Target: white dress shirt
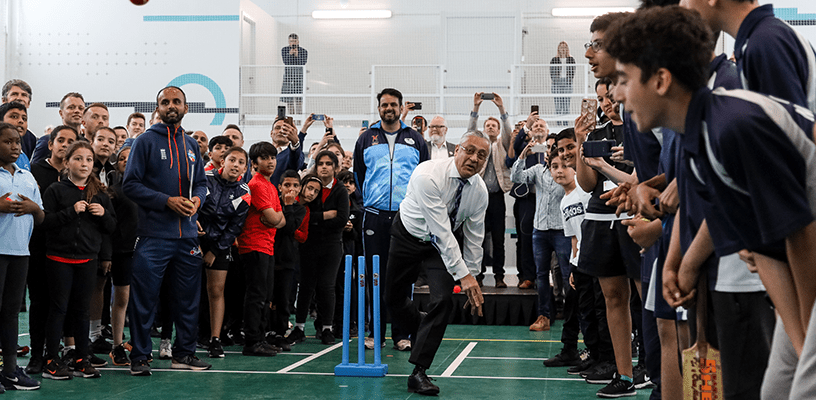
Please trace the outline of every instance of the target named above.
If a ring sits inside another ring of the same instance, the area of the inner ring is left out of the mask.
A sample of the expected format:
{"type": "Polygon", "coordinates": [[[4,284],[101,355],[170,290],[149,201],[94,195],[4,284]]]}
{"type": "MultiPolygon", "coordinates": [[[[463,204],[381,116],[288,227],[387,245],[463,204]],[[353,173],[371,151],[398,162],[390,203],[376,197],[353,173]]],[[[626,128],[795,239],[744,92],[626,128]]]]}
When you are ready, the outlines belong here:
{"type": "Polygon", "coordinates": [[[443,159],[450,158],[447,146],[447,142],[445,141],[439,146],[435,144],[431,143],[431,153],[430,155],[432,160],[443,159]]]}
{"type": "Polygon", "coordinates": [[[454,209],[454,199],[460,180],[460,175],[454,162],[456,158],[448,158],[439,160],[430,160],[419,164],[413,173],[408,184],[406,195],[400,206],[400,218],[408,233],[419,239],[432,242],[439,252],[448,271],[456,281],[471,273],[474,277],[480,272],[483,254],[484,222],[488,201],[487,189],[481,177],[477,174],[467,180],[462,191],[461,200],[455,220],[454,230],[463,227],[464,253],[460,251],[459,245],[452,232],[449,214],[454,209]]]}

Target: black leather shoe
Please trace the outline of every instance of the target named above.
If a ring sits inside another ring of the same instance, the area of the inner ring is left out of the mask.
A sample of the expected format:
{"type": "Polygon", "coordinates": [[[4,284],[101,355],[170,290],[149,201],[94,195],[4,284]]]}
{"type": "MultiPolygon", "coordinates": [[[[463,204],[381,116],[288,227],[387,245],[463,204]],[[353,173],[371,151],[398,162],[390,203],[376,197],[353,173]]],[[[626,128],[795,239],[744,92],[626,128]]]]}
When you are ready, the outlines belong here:
{"type": "Polygon", "coordinates": [[[408,391],[420,394],[421,395],[436,396],[439,392],[439,387],[430,382],[432,379],[427,376],[423,367],[416,366],[413,372],[408,379],[408,391]]]}

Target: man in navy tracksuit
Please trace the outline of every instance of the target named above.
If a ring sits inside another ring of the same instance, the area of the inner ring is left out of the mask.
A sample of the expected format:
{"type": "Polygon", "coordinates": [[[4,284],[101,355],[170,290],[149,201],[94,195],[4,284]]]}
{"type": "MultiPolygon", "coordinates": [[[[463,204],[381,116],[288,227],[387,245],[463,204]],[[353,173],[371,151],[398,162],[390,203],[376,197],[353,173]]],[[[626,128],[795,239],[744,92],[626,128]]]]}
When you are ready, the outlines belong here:
{"type": "Polygon", "coordinates": [[[157,110],[162,122],[154,125],[134,142],[125,173],[123,185],[124,193],[139,206],[138,237],[134,256],[130,306],[128,310],[133,345],[131,374],[145,376],[151,373],[146,358],[152,349],[150,334],[162,281],[166,275],[172,290],[172,311],[177,334],[173,350],[172,368],[202,370],[211,366],[193,356],[196,346],[202,257],[197,234],[196,213],[206,195],[206,179],[198,145],[193,138],[186,135],[179,124],[188,108],[185,94],[178,87],[165,87],[157,96],[157,110]]]}
{"type": "MultiPolygon", "coordinates": [[[[354,172],[357,185],[363,196],[363,250],[366,257],[367,277],[371,276],[372,255],[380,255],[380,282],[385,282],[387,273],[386,268],[390,244],[390,231],[393,220],[406,193],[407,185],[411,175],[418,164],[429,159],[429,152],[422,136],[399,120],[402,108],[402,95],[398,90],[388,88],[378,94],[378,109],[381,121],[374,124],[358,138],[354,152],[354,172]]],[[[392,337],[395,347],[403,351],[411,349],[407,332],[401,332],[398,324],[392,324],[392,337]]],[[[386,319],[384,314],[381,319],[382,346],[384,345],[386,319]]],[[[366,341],[366,347],[371,349],[374,345],[373,339],[369,337],[366,341]]],[[[385,290],[381,287],[380,295],[382,303],[385,297],[385,290]]]]}

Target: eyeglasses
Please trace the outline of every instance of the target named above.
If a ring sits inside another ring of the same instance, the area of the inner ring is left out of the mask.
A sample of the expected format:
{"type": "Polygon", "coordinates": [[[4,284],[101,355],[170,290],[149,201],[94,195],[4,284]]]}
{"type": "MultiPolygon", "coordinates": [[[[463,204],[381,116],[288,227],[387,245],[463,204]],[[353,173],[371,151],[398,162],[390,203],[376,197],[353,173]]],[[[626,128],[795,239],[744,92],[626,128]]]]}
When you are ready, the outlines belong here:
{"type": "Polygon", "coordinates": [[[428,128],[433,130],[434,129],[439,130],[448,128],[444,125],[429,125],[428,128]]]}
{"type": "Polygon", "coordinates": [[[596,40],[588,43],[585,43],[584,46],[585,50],[589,50],[591,47],[594,52],[599,52],[602,48],[602,42],[596,40]]]}
{"type": "Polygon", "coordinates": [[[471,146],[467,146],[469,147],[463,147],[462,149],[465,153],[469,157],[474,155],[475,154],[480,161],[486,160],[488,156],[488,152],[484,150],[480,150],[475,147],[471,146]]]}

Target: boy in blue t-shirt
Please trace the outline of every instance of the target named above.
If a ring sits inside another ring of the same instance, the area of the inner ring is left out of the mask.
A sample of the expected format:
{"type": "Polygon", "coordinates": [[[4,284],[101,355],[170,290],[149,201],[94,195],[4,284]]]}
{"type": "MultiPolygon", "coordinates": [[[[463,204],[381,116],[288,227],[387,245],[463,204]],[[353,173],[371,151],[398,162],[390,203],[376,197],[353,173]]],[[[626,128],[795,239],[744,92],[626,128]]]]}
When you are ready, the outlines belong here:
{"type": "Polygon", "coordinates": [[[0,237],[0,340],[3,352],[3,368],[0,374],[0,393],[6,390],[30,390],[39,389],[39,383],[26,375],[22,368],[17,365],[18,314],[23,300],[28,268],[29,242],[34,224],[42,222],[44,215],[40,193],[35,179],[30,173],[15,164],[22,151],[20,134],[14,126],[8,123],[0,122],[0,194],[0,237]]]}
{"type": "MultiPolygon", "coordinates": [[[[617,59],[618,81],[615,97],[624,104],[641,131],[660,126],[678,131],[682,154],[690,159],[690,170],[707,181],[709,196],[722,213],[706,215],[706,221],[726,222],[731,229],[723,232],[744,245],[743,254],[752,257],[783,321],[790,340],[777,334],[774,339],[774,353],[792,345],[807,367],[816,359],[816,349],[810,350],[802,344],[816,289],[810,261],[816,258],[816,226],[813,215],[816,207],[816,150],[811,138],[814,131],[813,114],[799,106],[747,91],[710,90],[704,86],[708,76],[707,68],[714,46],[712,35],[697,14],[675,6],[639,11],[619,21],[611,27],[606,49],[617,59]]],[[[668,294],[671,300],[691,299],[699,271],[687,271],[681,265],[675,290],[668,294]]],[[[793,371],[796,356],[778,359],[793,371]]],[[[684,257],[692,258],[698,255],[693,244],[684,257]]],[[[799,379],[807,368],[799,368],[795,379],[799,379]]],[[[717,248],[718,240],[713,240],[718,255],[726,249],[717,248]]],[[[773,373],[779,375],[783,371],[776,369],[773,373]]]]}

